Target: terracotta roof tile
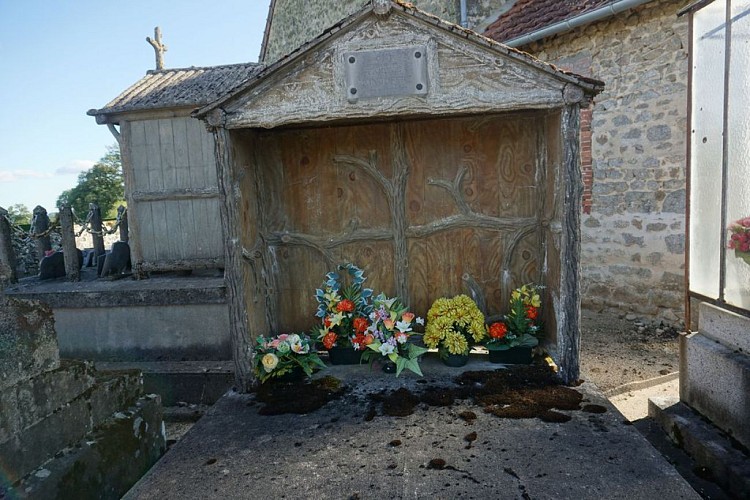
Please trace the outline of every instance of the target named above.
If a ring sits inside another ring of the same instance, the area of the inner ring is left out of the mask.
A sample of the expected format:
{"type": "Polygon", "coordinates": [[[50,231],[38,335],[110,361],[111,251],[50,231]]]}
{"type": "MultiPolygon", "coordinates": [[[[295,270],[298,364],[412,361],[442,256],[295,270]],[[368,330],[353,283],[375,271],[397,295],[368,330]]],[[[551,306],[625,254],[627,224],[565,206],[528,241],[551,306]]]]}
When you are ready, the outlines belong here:
{"type": "Polygon", "coordinates": [[[614,2],[614,0],[517,0],[513,6],[485,29],[484,35],[497,41],[504,42],[539,30],[559,22],[564,21],[614,2]]]}
{"type": "Polygon", "coordinates": [[[257,63],[245,63],[210,67],[197,67],[148,71],[146,75],[99,110],[91,110],[87,113],[92,116],[113,113],[188,106],[199,107],[215,100],[244,82],[260,69],[257,63]]]}

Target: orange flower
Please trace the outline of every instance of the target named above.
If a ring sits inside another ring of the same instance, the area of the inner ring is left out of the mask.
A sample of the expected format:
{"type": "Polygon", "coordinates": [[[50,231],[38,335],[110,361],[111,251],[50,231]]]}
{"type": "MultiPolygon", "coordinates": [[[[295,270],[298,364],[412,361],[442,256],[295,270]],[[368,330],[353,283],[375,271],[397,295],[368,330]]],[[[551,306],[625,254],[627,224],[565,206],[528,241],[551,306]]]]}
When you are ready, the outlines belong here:
{"type": "Polygon", "coordinates": [[[538,313],[538,309],[533,306],[530,305],[526,307],[526,314],[529,319],[533,320],[537,319],[538,313]]]}
{"type": "Polygon", "coordinates": [[[354,311],[355,305],[352,300],[346,299],[344,299],[336,305],[336,310],[339,312],[350,312],[354,311]]]}
{"type": "Polygon", "coordinates": [[[393,330],[394,324],[395,324],[393,320],[389,319],[382,320],[384,325],[389,331],[393,330]]]}
{"type": "Polygon", "coordinates": [[[368,326],[368,322],[366,318],[362,317],[358,317],[353,320],[353,327],[356,333],[362,333],[366,330],[368,326]]]}
{"type": "Polygon", "coordinates": [[[373,343],[374,339],[374,336],[370,334],[366,334],[364,338],[364,343],[365,345],[369,345],[373,343]]]}
{"type": "Polygon", "coordinates": [[[331,321],[329,317],[326,317],[324,320],[324,324],[326,328],[327,329],[331,327],[331,321]]]}
{"type": "Polygon", "coordinates": [[[356,334],[352,340],[352,344],[354,349],[356,350],[360,350],[364,349],[366,345],[365,342],[365,338],[364,334],[360,333],[356,334]]]}
{"type": "Polygon", "coordinates": [[[329,332],[323,337],[322,341],[325,348],[329,350],[333,347],[335,346],[337,338],[336,334],[333,332],[329,332]]]}
{"type": "Polygon", "coordinates": [[[496,339],[500,339],[504,338],[507,333],[507,326],[502,322],[496,322],[491,325],[489,330],[489,334],[491,338],[496,339]]]}

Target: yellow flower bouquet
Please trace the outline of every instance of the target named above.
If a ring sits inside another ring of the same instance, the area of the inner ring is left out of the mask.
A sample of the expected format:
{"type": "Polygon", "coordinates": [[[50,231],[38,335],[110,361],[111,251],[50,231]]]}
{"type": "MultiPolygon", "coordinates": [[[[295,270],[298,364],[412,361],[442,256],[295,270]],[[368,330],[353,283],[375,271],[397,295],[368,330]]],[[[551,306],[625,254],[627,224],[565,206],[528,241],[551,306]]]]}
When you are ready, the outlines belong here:
{"type": "Polygon", "coordinates": [[[465,295],[459,295],[452,298],[439,298],[432,305],[427,314],[427,322],[423,338],[424,344],[430,348],[437,348],[444,359],[448,354],[457,355],[468,355],[472,345],[480,343],[486,337],[486,329],[484,316],[472,299],[465,295]]]}

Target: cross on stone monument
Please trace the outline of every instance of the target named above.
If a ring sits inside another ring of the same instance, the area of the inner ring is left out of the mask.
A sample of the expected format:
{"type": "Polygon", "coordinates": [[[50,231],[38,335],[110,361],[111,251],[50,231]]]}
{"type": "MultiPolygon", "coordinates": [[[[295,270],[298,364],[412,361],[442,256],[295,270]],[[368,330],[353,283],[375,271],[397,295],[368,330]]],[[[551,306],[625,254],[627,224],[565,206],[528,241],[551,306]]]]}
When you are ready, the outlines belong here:
{"type": "Polygon", "coordinates": [[[168,50],[166,45],[162,43],[161,38],[161,31],[158,26],[154,28],[154,39],[149,38],[151,37],[146,37],[146,41],[153,47],[155,52],[156,70],[164,70],[164,61],[163,54],[168,50]]]}

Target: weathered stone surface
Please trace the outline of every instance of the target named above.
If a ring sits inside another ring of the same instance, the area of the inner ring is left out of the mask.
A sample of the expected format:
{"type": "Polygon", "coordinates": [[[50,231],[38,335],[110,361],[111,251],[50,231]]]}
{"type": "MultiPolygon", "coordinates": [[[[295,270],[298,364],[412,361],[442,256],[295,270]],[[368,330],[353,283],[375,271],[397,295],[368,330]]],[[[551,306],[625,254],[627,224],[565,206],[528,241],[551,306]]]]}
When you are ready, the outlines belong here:
{"type": "MultiPolygon", "coordinates": [[[[72,371],[69,375],[56,374],[63,381],[58,384],[66,397],[54,396],[49,404],[42,403],[40,408],[30,408],[34,403],[30,401],[15,415],[17,424],[13,432],[0,442],[0,458],[3,470],[12,483],[50,458],[60,450],[75,443],[118,410],[131,406],[144,391],[139,372],[121,372],[114,375],[103,375],[93,384],[88,379],[91,375],[90,368],[78,363],[73,363],[59,369],[72,371]],[[75,381],[76,376],[86,378],[83,384],[75,381]]],[[[50,383],[50,379],[45,373],[33,387],[42,393],[48,390],[44,385],[50,383]]],[[[16,392],[22,400],[24,390],[21,388],[16,392]]]]}
{"type": "Polygon", "coordinates": [[[750,419],[750,357],[746,354],[730,348],[700,333],[695,333],[681,337],[680,399],[709,419],[716,425],[731,435],[745,447],[750,447],[750,428],[747,424],[750,419]]]}
{"type": "Polygon", "coordinates": [[[120,498],[159,459],[166,449],[166,438],[163,425],[162,408],[158,396],[151,395],[140,398],[132,405],[112,415],[92,432],[88,434],[74,446],[64,449],[51,460],[22,480],[10,497],[15,498],[14,493],[22,493],[22,498],[35,499],[64,498],[120,498]]]}
{"type": "Polygon", "coordinates": [[[95,381],[91,364],[64,362],[59,368],[48,371],[9,387],[0,392],[0,442],[6,441],[13,435],[18,433],[54,412],[93,386],[95,381]]]}
{"type": "Polygon", "coordinates": [[[657,0],[564,34],[520,47],[542,59],[572,69],[564,64],[575,54],[584,52],[590,55],[591,66],[582,69],[580,65],[574,69],[606,82],[605,90],[595,101],[592,120],[593,204],[591,218],[583,221],[583,254],[584,306],[603,301],[605,306],[626,310],[633,309],[646,316],[681,318],[684,305],[683,288],[671,276],[683,274],[684,260],[685,167],[687,53],[687,18],[675,16],[677,11],[690,1],[657,0]],[[628,237],[618,237],[619,222],[631,219],[636,214],[642,226],[631,226],[628,237]],[[659,266],[651,274],[635,272],[623,275],[621,266],[638,267],[637,253],[641,254],[640,263],[643,267],[659,266]],[[669,290],[657,291],[664,281],[669,283],[669,290]]]}
{"type": "Polygon", "coordinates": [[[49,308],[33,301],[7,298],[0,292],[0,391],[47,371],[59,367],[59,356],[52,312],[49,308]]]}
{"type": "MultiPolygon", "coordinates": [[[[307,41],[317,36],[340,20],[358,11],[366,3],[347,0],[276,0],[272,23],[267,37],[264,62],[269,63],[294,50],[307,41]]],[[[458,2],[441,0],[413,0],[411,3],[421,10],[456,24],[460,23],[460,13],[458,2]]],[[[498,13],[503,6],[498,6],[496,0],[474,0],[468,2],[467,20],[470,28],[493,21],[498,16],[490,17],[494,13],[498,13]]]]}

